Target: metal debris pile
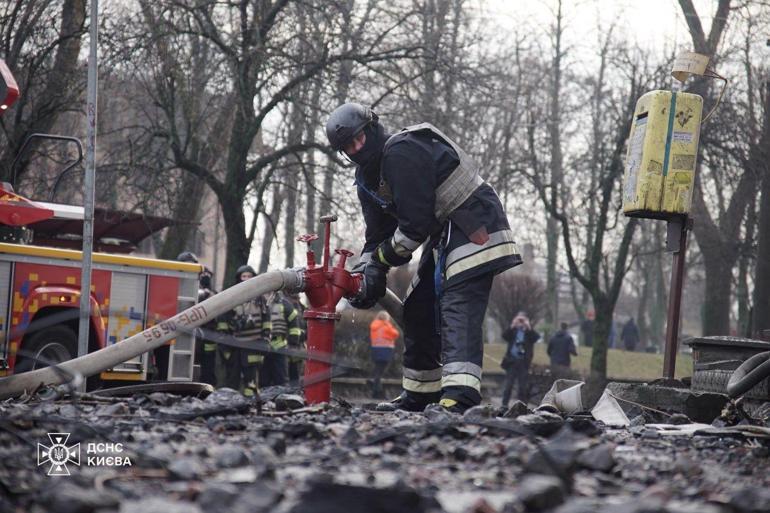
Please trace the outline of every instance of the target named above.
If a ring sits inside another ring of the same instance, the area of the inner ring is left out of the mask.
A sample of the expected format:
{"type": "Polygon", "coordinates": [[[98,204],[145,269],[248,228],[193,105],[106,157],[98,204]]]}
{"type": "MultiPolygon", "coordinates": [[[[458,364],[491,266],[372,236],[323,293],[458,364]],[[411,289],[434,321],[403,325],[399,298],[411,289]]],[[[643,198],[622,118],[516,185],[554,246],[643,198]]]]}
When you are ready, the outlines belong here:
{"type": "MultiPolygon", "coordinates": [[[[423,413],[380,413],[339,400],[314,408],[284,390],[266,391],[261,404],[223,388],[203,399],[156,392],[125,398],[86,398],[51,401],[7,401],[0,404],[0,441],[3,457],[0,466],[0,511],[76,513],[101,512],[183,513],[266,512],[307,513],[407,512],[492,513],[498,512],[611,513],[750,513],[770,511],[769,443],[762,434],[733,433],[701,435],[661,428],[639,413],[627,428],[610,428],[586,414],[561,415],[550,411],[531,411],[520,402],[505,412],[486,404],[472,409],[462,416],[431,408],[423,413]],[[67,445],[81,444],[80,466],[68,463],[69,476],[48,476],[48,463],[38,465],[38,444],[48,444],[48,433],[68,433],[67,445]],[[100,443],[130,458],[131,466],[89,466],[87,450],[100,443]]],[[[683,415],[675,419],[681,426],[691,422],[683,415]]]]}

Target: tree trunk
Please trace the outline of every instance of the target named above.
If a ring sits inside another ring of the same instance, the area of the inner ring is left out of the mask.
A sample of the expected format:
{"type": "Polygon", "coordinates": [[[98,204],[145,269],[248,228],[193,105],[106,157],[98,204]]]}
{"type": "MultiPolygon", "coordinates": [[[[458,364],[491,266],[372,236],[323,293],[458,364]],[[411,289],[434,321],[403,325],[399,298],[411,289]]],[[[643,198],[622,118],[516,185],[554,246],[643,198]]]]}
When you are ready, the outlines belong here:
{"type": "Polygon", "coordinates": [[[191,244],[194,240],[194,235],[197,229],[197,223],[200,219],[200,204],[205,192],[205,183],[197,177],[189,173],[182,173],[180,179],[182,183],[173,210],[174,218],[186,222],[168,230],[158,257],[164,259],[174,260],[179,253],[192,250],[191,244]]]}
{"type": "Polygon", "coordinates": [[[704,336],[724,335],[730,335],[730,319],[729,315],[731,303],[732,271],[736,257],[730,258],[715,248],[711,250],[702,249],[705,272],[705,289],[702,327],[704,336]]]}
{"type": "MultiPolygon", "coordinates": [[[[292,178],[288,180],[285,205],[286,209],[281,223],[284,233],[285,268],[290,268],[294,267],[296,235],[297,211],[297,178],[295,173],[291,172],[292,178]]],[[[291,171],[299,171],[299,166],[290,168],[291,171]]]]}
{"type": "Polygon", "coordinates": [[[596,315],[594,325],[594,335],[590,367],[591,369],[591,377],[595,379],[605,380],[607,376],[607,352],[609,345],[609,339],[613,317],[614,306],[608,303],[605,296],[595,290],[593,295],[596,315]]]}
{"type": "MultiPolygon", "coordinates": [[[[553,38],[554,40],[549,108],[548,128],[551,153],[550,166],[550,201],[558,208],[563,208],[562,196],[563,183],[563,157],[561,143],[561,79],[562,47],[561,43],[563,34],[562,21],[562,2],[558,1],[553,38]]],[[[549,215],[546,228],[547,252],[546,286],[548,297],[548,304],[545,315],[546,325],[554,332],[559,321],[559,278],[557,274],[557,264],[559,249],[559,223],[553,216],[549,215]]]]}
{"type": "MultiPolygon", "coordinates": [[[[662,348],[665,337],[665,333],[667,309],[667,299],[668,291],[666,287],[667,282],[665,278],[664,265],[664,260],[669,254],[661,252],[654,256],[651,272],[651,278],[653,282],[654,291],[653,298],[649,303],[648,313],[650,321],[650,337],[649,344],[658,350],[662,348]]],[[[655,222],[654,235],[656,241],[661,241],[663,237],[663,231],[662,229],[665,225],[661,222],[655,222]]]]}
{"type": "Polygon", "coordinates": [[[250,249],[246,233],[245,215],[240,207],[243,203],[244,199],[238,195],[232,194],[220,198],[220,204],[234,206],[236,207],[223,208],[222,211],[227,242],[226,246],[227,250],[226,254],[225,271],[223,282],[225,288],[235,283],[235,273],[238,267],[248,262],[250,249]]]}
{"type": "MultiPolygon", "coordinates": [[[[640,350],[645,351],[650,338],[646,312],[650,295],[650,291],[653,285],[652,281],[649,277],[648,271],[651,266],[651,262],[652,258],[648,257],[636,259],[638,263],[637,268],[642,278],[642,288],[639,295],[639,300],[636,317],[640,340],[640,350]]],[[[643,241],[648,240],[644,236],[643,241]]]]}
{"type": "Polygon", "coordinates": [[[546,325],[543,336],[548,337],[551,332],[555,332],[558,321],[559,281],[557,273],[557,262],[559,242],[559,227],[558,222],[552,217],[547,218],[546,239],[547,244],[546,281],[546,288],[547,300],[544,318],[546,325]]]}
{"type": "Polygon", "coordinates": [[[761,175],[761,194],[758,233],[757,259],[755,279],[753,320],[752,325],[754,334],[760,334],[764,330],[770,329],[770,79],[765,83],[765,100],[762,136],[756,149],[757,159],[756,171],[761,175]]]}
{"type": "Polygon", "coordinates": [[[276,184],[273,189],[273,199],[270,212],[266,214],[265,225],[265,233],[262,241],[260,261],[258,272],[261,274],[268,271],[270,263],[270,255],[273,243],[275,239],[277,223],[280,216],[280,212],[283,204],[284,195],[279,184],[276,184]]]}
{"type": "MultiPolygon", "coordinates": [[[[756,200],[754,197],[753,200],[747,208],[748,211],[745,226],[745,243],[740,251],[738,259],[738,277],[736,287],[736,299],[738,303],[737,335],[743,337],[751,337],[750,303],[748,277],[751,263],[751,256],[745,248],[749,247],[753,244],[756,221],[756,200]]],[[[750,169],[746,172],[752,172],[750,169]]]]}

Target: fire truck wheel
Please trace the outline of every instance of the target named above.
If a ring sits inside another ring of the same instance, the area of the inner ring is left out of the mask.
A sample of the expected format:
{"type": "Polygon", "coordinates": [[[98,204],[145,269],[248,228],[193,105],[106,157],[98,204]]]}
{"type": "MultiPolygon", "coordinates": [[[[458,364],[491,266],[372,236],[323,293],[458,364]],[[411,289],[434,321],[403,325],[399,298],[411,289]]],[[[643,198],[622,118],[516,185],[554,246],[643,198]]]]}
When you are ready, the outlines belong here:
{"type": "Polygon", "coordinates": [[[74,358],[77,353],[77,335],[72,329],[66,326],[59,325],[46,328],[31,335],[23,344],[24,357],[16,368],[16,373],[46,367],[51,363],[60,363],[74,358]]]}

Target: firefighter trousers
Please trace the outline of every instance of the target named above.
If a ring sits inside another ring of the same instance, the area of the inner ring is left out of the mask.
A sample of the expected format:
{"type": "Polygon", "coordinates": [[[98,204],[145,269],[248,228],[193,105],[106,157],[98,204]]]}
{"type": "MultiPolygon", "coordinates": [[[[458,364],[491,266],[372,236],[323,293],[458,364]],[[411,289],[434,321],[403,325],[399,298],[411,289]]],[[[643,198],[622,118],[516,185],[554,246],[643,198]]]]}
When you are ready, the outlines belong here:
{"type": "Polygon", "coordinates": [[[220,354],[224,369],[224,381],[223,386],[231,388],[235,390],[241,390],[242,385],[244,395],[253,395],[257,387],[257,376],[263,357],[255,351],[228,347],[220,349],[220,354]]]}
{"type": "Polygon", "coordinates": [[[442,397],[452,399],[469,406],[479,404],[481,400],[481,371],[483,356],[483,340],[482,327],[494,275],[494,271],[456,282],[442,289],[437,288],[434,279],[434,258],[425,258],[418,272],[417,282],[404,304],[404,352],[403,387],[407,392],[434,394],[441,391],[442,397]]]}
{"type": "Polygon", "coordinates": [[[196,341],[196,353],[195,358],[196,362],[200,367],[200,381],[216,387],[216,362],[217,346],[216,342],[201,338],[196,341]]]}
{"type": "Polygon", "coordinates": [[[288,381],[287,370],[287,358],[285,354],[273,353],[266,354],[259,378],[259,386],[262,387],[285,385],[288,381]]]}

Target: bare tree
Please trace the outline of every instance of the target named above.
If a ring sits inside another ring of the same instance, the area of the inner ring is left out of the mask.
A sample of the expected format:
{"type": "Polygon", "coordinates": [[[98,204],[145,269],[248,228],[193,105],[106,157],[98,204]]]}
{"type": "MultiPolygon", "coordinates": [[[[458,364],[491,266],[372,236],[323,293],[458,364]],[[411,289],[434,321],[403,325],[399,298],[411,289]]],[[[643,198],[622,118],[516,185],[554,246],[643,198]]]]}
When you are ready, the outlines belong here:
{"type": "MultiPolygon", "coordinates": [[[[629,269],[628,261],[637,220],[629,219],[622,223],[619,219],[619,185],[623,172],[628,123],[632,116],[636,99],[654,77],[647,70],[639,54],[626,49],[614,42],[611,30],[598,50],[599,68],[595,78],[570,77],[571,82],[588,84],[588,97],[595,99],[589,105],[593,127],[586,154],[573,155],[565,167],[571,172],[554,186],[545,168],[550,165],[541,155],[542,139],[548,137],[549,127],[542,134],[538,131],[537,110],[533,110],[532,120],[527,129],[529,164],[524,171],[534,186],[548,213],[558,221],[567,264],[570,274],[586,289],[594,305],[596,316],[594,325],[595,335],[591,364],[591,378],[601,381],[606,378],[607,347],[615,305],[618,299],[625,276],[629,269]],[[626,85],[613,87],[603,78],[610,75],[610,68],[614,76],[625,76],[626,85]],[[562,192],[554,194],[554,187],[560,188],[562,192]],[[592,195],[595,201],[586,201],[592,195]]],[[[536,100],[532,100],[532,108],[536,109],[536,100]]]]}
{"type": "Polygon", "coordinates": [[[11,182],[15,175],[18,180],[25,174],[31,158],[40,142],[34,142],[14,170],[11,165],[25,139],[32,133],[49,133],[62,113],[79,111],[80,104],[77,100],[83,88],[85,73],[79,68],[78,63],[85,20],[85,0],[65,0],[61,3],[50,0],[17,0],[4,2],[0,10],[0,49],[1,55],[15,75],[21,91],[19,101],[0,120],[0,136],[3,140],[0,156],[0,179],[11,182]]]}
{"type": "Polygon", "coordinates": [[[490,293],[489,308],[489,313],[503,331],[508,328],[513,317],[516,313],[522,311],[526,312],[533,326],[541,319],[545,310],[547,301],[547,292],[542,282],[530,276],[520,274],[515,271],[507,271],[497,276],[490,293]]]}
{"type": "MultiPolygon", "coordinates": [[[[144,83],[161,113],[156,134],[167,140],[171,164],[206,184],[221,204],[227,240],[226,277],[231,277],[236,267],[248,260],[252,239],[242,210],[248,196],[263,194],[277,163],[312,148],[327,149],[318,143],[288,141],[266,121],[281,106],[291,102],[301,86],[311,81],[334,64],[344,61],[371,63],[408,57],[409,49],[387,36],[398,29],[403,20],[371,4],[365,13],[368,29],[353,47],[341,52],[332,35],[339,27],[339,3],[304,2],[319,14],[318,25],[327,27],[325,39],[314,40],[311,46],[302,43],[293,28],[296,20],[290,0],[252,1],[224,4],[211,0],[192,3],[166,0],[159,2],[142,1],[142,20],[133,19],[135,30],[134,59],[149,60],[157,65],[145,70],[144,83]],[[204,80],[192,74],[192,69],[178,64],[193,51],[193,43],[201,44],[200,50],[211,53],[204,80]],[[196,88],[206,109],[200,116],[188,115],[183,92],[185,87],[196,88]],[[226,142],[215,163],[203,156],[198,148],[210,149],[209,141],[222,139],[226,142]],[[216,133],[209,117],[227,104],[228,121],[216,133]]],[[[253,203],[259,205],[264,203],[257,195],[253,203]]]]}
{"type": "MultiPolygon", "coordinates": [[[[717,154],[713,156],[712,165],[705,169],[702,160],[709,162],[712,158],[705,150],[717,150],[721,140],[717,137],[713,137],[719,114],[717,113],[711,126],[704,127],[701,151],[702,157],[696,177],[693,201],[694,233],[703,255],[705,270],[705,290],[703,324],[703,335],[724,335],[730,332],[730,312],[733,270],[738,256],[737,248],[740,243],[741,226],[751,197],[756,194],[757,175],[753,170],[743,173],[737,178],[732,194],[716,216],[712,215],[707,202],[706,191],[708,186],[704,181],[718,179],[723,170],[717,167],[721,163],[717,154]]],[[[701,20],[691,0],[678,0],[688,26],[695,51],[716,60],[730,12],[731,0],[720,0],[708,36],[704,31],[701,20]]],[[[690,90],[708,99],[708,81],[704,79],[695,79],[690,90]]],[[[716,185],[721,194],[722,185],[716,185]]]]}

